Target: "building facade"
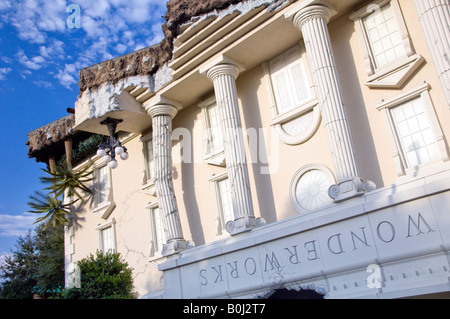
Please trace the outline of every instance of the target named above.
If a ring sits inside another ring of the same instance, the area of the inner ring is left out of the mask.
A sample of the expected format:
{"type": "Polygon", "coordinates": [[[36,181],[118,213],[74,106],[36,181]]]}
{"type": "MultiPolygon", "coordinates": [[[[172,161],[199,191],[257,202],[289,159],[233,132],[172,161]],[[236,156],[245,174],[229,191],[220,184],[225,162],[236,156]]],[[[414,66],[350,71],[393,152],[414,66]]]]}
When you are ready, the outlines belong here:
{"type": "MultiPolygon", "coordinates": [[[[450,168],[448,147],[450,100],[449,58],[450,47],[450,3],[446,0],[284,0],[225,1],[215,9],[209,1],[199,2],[187,19],[166,24],[172,27],[169,58],[161,58],[161,46],[146,49],[81,70],[80,94],[75,104],[74,131],[108,135],[105,118],[120,119],[115,132],[130,156],[126,161],[117,158],[118,168],[112,169],[97,155],[88,156],[78,167],[94,162],[93,195],[72,209],[72,222],[66,229],[66,285],[71,285],[76,273],[76,262],[99,249],[118,251],[134,270],[134,283],[142,298],[252,298],[269,296],[275,289],[314,290],[328,298],[398,298],[430,295],[449,298],[450,244],[450,168]]],[[[168,18],[179,1],[168,1],[168,18]]]]}

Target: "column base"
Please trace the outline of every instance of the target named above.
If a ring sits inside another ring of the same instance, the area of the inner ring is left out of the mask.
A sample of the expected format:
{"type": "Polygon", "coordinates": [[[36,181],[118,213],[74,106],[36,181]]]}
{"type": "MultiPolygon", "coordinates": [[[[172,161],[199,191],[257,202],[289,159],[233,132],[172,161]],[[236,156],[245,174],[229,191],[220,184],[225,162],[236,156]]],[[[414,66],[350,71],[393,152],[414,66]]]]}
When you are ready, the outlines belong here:
{"type": "Polygon", "coordinates": [[[258,227],[265,225],[266,225],[266,221],[262,218],[256,218],[253,216],[244,216],[246,217],[242,217],[235,219],[237,220],[227,222],[226,225],[226,230],[233,236],[243,233],[251,231],[253,228],[258,227]]]}
{"type": "Polygon", "coordinates": [[[190,248],[194,247],[194,246],[193,242],[184,240],[185,239],[174,239],[163,245],[162,253],[161,253],[163,257],[169,257],[178,254],[183,251],[190,248]]]}
{"type": "Polygon", "coordinates": [[[328,195],[337,203],[345,200],[360,196],[369,191],[376,189],[376,186],[374,182],[368,180],[366,181],[359,177],[351,177],[341,181],[337,184],[330,187],[328,191],[328,195]]]}

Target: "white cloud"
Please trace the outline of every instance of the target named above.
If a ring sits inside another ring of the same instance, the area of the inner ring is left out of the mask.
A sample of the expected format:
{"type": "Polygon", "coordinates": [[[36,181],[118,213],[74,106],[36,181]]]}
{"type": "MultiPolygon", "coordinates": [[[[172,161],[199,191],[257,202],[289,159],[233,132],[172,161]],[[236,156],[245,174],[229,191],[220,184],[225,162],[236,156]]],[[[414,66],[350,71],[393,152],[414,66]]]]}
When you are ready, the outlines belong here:
{"type": "Polygon", "coordinates": [[[13,26],[15,26],[18,31],[19,38],[23,40],[29,41],[31,43],[36,43],[41,44],[45,42],[46,37],[45,33],[42,32],[37,29],[36,26],[35,22],[29,19],[23,19],[22,21],[19,19],[14,18],[13,21],[13,26]]]}
{"type": "Polygon", "coordinates": [[[19,215],[0,214],[0,237],[10,237],[25,236],[29,229],[33,229],[37,226],[33,224],[39,216],[31,213],[24,213],[19,215]]]}
{"type": "Polygon", "coordinates": [[[26,80],[28,76],[32,74],[33,73],[29,70],[24,70],[20,72],[21,77],[25,80],[25,78],[26,80]]]}
{"type": "Polygon", "coordinates": [[[12,253],[11,253],[0,251],[0,267],[3,264],[8,256],[12,256],[12,253]]]}
{"type": "Polygon", "coordinates": [[[47,81],[41,80],[37,80],[39,81],[33,81],[33,83],[39,87],[46,88],[51,88],[53,86],[52,83],[51,83],[47,81]]]}
{"type": "Polygon", "coordinates": [[[5,56],[3,56],[0,58],[4,63],[8,64],[12,64],[13,62],[14,61],[10,58],[5,56]]]}
{"type": "Polygon", "coordinates": [[[0,68],[0,80],[4,80],[6,79],[6,75],[11,71],[13,70],[10,68],[0,68]]]}
{"type": "MultiPolygon", "coordinates": [[[[0,251],[0,266],[1,266],[5,263],[6,259],[8,256],[12,256],[12,253],[8,253],[6,252],[0,251]]],[[[5,280],[2,278],[0,278],[0,283],[4,282],[5,280]]]]}
{"type": "Polygon", "coordinates": [[[58,70],[58,72],[54,77],[58,80],[61,85],[69,89],[71,89],[71,85],[79,83],[78,82],[78,70],[79,70],[75,64],[65,64],[65,66],[63,70],[58,70]]]}
{"type": "Polygon", "coordinates": [[[3,10],[5,10],[11,8],[11,4],[10,1],[2,0],[0,0],[0,11],[3,10]]]}
{"type": "Polygon", "coordinates": [[[121,43],[119,43],[115,48],[115,49],[119,54],[123,54],[126,51],[127,47],[127,46],[121,43]]]}
{"type": "MultiPolygon", "coordinates": [[[[70,89],[78,83],[80,69],[159,42],[164,38],[161,26],[162,21],[161,16],[165,14],[166,2],[159,0],[78,0],[74,2],[80,6],[81,28],[69,28],[66,24],[66,20],[73,12],[67,12],[67,7],[70,3],[64,0],[0,0],[0,12],[4,23],[15,27],[19,38],[31,44],[38,44],[31,46],[23,46],[14,57],[26,68],[18,71],[22,78],[26,78],[31,75],[31,70],[40,70],[46,67],[53,67],[47,73],[58,80],[61,85],[70,89]]],[[[41,79],[45,82],[34,81],[35,85],[45,86],[49,79],[41,79]]],[[[0,73],[0,79],[5,76],[0,73]]]]}
{"type": "Polygon", "coordinates": [[[46,46],[40,46],[39,51],[40,49],[40,54],[42,57],[55,59],[55,58],[59,59],[63,59],[65,55],[64,48],[65,44],[61,41],[56,39],[52,39],[50,44],[46,46]]]}
{"type": "Polygon", "coordinates": [[[20,63],[30,69],[36,70],[40,69],[45,61],[44,57],[40,56],[36,56],[31,58],[32,59],[28,58],[28,57],[22,49],[19,49],[19,50],[16,55],[17,58],[20,63]]]}
{"type": "Polygon", "coordinates": [[[58,0],[44,1],[40,0],[41,5],[36,14],[36,22],[40,30],[47,31],[56,32],[64,32],[66,28],[66,21],[67,15],[66,8],[67,10],[67,5],[65,0],[58,0]]]}
{"type": "Polygon", "coordinates": [[[7,1],[2,5],[0,2],[0,8],[9,9],[6,16],[8,21],[16,28],[20,39],[25,40],[31,43],[44,44],[48,36],[46,32],[64,32],[66,27],[66,10],[67,6],[65,0],[23,0],[21,1],[15,1],[13,6],[8,6],[7,1]]]}

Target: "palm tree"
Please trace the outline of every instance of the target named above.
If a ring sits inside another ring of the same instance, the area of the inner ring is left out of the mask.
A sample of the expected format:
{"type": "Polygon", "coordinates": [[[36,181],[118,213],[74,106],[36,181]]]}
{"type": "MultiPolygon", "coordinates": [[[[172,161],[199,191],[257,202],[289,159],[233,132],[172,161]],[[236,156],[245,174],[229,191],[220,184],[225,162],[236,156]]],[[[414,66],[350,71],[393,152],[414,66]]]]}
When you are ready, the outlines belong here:
{"type": "Polygon", "coordinates": [[[41,169],[51,177],[40,177],[41,182],[50,185],[43,190],[50,190],[54,195],[44,195],[36,191],[34,196],[28,196],[31,200],[28,204],[32,209],[31,213],[47,214],[37,219],[35,223],[47,220],[45,228],[62,224],[66,225],[69,222],[70,208],[76,201],[84,199],[80,191],[84,192],[91,196],[92,190],[85,184],[93,180],[91,167],[93,163],[87,165],[78,171],[74,171],[72,165],[72,137],[70,136],[64,141],[66,156],[66,160],[64,164],[60,165],[55,165],[55,161],[54,156],[49,155],[49,170],[41,169]],[[66,195],[71,201],[64,205],[66,195]],[[72,200],[76,194],[77,200],[72,200]]]}
{"type": "Polygon", "coordinates": [[[83,191],[88,194],[92,194],[92,190],[85,184],[93,180],[91,169],[92,163],[77,171],[73,171],[71,163],[64,163],[64,165],[55,167],[55,171],[53,173],[49,170],[43,169],[42,170],[50,175],[50,177],[41,177],[41,181],[45,184],[51,185],[44,189],[47,190],[51,190],[55,193],[55,197],[64,196],[67,190],[67,197],[72,198],[75,194],[81,201],[83,198],[82,194],[78,191],[83,191]]]}
{"type": "Polygon", "coordinates": [[[92,163],[83,168],[78,171],[74,171],[70,163],[65,163],[64,165],[55,167],[53,171],[42,169],[51,176],[49,177],[40,177],[42,183],[51,185],[44,189],[52,192],[46,195],[36,191],[34,196],[28,196],[32,200],[27,204],[32,208],[31,213],[46,214],[46,215],[37,219],[35,223],[46,221],[44,228],[53,227],[63,224],[64,225],[69,224],[70,207],[79,200],[84,200],[81,191],[91,195],[93,191],[85,184],[92,180],[92,171],[90,170],[92,163]],[[68,199],[78,198],[64,205],[66,195],[68,199]]]}
{"type": "Polygon", "coordinates": [[[67,216],[70,214],[70,206],[76,201],[65,204],[63,203],[63,199],[59,199],[55,196],[43,194],[37,191],[36,191],[34,195],[28,197],[33,201],[26,203],[33,209],[29,212],[40,214],[46,214],[46,215],[37,219],[35,223],[38,223],[47,220],[44,229],[45,229],[51,226],[54,227],[67,224],[69,221],[67,216]]]}

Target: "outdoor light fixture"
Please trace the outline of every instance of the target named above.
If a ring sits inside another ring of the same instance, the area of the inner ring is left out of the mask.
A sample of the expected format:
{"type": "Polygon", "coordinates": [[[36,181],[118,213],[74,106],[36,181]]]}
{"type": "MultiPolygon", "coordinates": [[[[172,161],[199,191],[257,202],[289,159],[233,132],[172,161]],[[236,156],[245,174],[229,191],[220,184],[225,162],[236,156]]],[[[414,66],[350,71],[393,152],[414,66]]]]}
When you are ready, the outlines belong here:
{"type": "Polygon", "coordinates": [[[97,152],[97,156],[101,157],[105,163],[108,163],[109,167],[113,169],[118,168],[118,163],[115,157],[119,155],[122,160],[127,160],[129,156],[126,147],[123,147],[120,142],[116,137],[116,130],[117,124],[122,122],[124,120],[117,119],[113,119],[108,117],[103,121],[99,123],[102,125],[106,125],[108,129],[109,133],[109,137],[106,142],[99,145],[97,152]]]}

